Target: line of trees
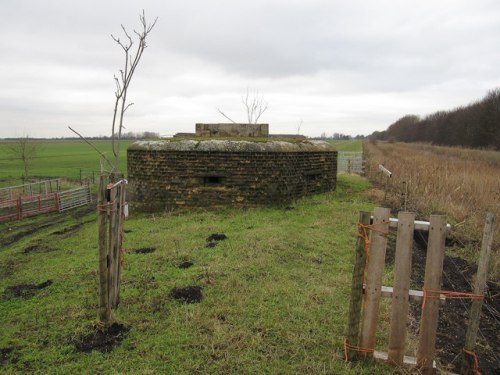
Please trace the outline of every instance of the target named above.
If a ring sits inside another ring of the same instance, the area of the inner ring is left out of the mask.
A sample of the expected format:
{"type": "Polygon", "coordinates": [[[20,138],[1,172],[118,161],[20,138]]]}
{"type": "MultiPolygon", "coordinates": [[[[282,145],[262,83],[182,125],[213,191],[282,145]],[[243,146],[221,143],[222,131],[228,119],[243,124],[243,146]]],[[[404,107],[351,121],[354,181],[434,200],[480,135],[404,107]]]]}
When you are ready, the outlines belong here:
{"type": "Polygon", "coordinates": [[[372,133],[369,139],[408,142],[428,142],[433,144],[449,146],[459,146],[475,148],[484,148],[500,150],[500,89],[491,90],[483,99],[466,106],[462,106],[450,111],[439,111],[422,118],[415,115],[406,115],[389,126],[385,131],[372,133]]]}
{"type": "Polygon", "coordinates": [[[364,135],[359,134],[355,136],[348,135],[341,133],[337,133],[337,132],[330,136],[325,132],[322,132],[319,138],[321,139],[336,140],[350,140],[354,139],[358,140],[366,138],[365,137],[364,135]]]}

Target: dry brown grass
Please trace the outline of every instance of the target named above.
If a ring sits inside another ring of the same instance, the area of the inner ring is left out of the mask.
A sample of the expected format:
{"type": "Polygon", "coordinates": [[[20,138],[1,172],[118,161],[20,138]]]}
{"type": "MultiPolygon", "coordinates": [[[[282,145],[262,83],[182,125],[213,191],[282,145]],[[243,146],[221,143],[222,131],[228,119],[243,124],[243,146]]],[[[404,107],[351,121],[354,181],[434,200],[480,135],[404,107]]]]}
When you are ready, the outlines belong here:
{"type": "MultiPolygon", "coordinates": [[[[446,214],[450,223],[454,225],[454,234],[464,241],[478,243],[481,239],[485,218],[488,211],[496,212],[498,217],[500,205],[500,152],[433,146],[422,144],[388,143],[383,142],[364,142],[365,159],[367,159],[366,172],[368,177],[382,186],[387,182],[388,193],[386,198],[393,208],[404,209],[405,193],[407,210],[417,212],[420,218],[427,220],[430,214],[446,214]],[[381,163],[393,173],[389,180],[378,168],[381,163]]],[[[495,239],[497,249],[500,242],[498,224],[495,239]]]]}

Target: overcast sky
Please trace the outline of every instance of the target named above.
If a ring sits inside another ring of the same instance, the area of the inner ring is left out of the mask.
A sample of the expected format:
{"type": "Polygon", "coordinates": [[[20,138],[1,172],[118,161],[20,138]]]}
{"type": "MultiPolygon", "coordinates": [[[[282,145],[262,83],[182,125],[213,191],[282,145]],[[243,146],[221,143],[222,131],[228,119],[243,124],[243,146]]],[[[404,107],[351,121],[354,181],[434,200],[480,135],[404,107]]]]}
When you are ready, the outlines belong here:
{"type": "Polygon", "coordinates": [[[315,137],[322,133],[369,134],[376,130],[382,130],[405,114],[425,115],[441,109],[450,109],[480,99],[490,90],[500,86],[500,0],[343,1],[329,0],[180,0],[131,1],[0,0],[0,138],[28,135],[34,137],[57,137],[74,136],[66,127],[71,126],[88,136],[110,135],[114,95],[113,75],[121,68],[124,60],[122,52],[109,35],[120,35],[120,23],[131,30],[139,26],[139,14],[144,7],[147,19],[158,19],[130,88],[129,99],[136,104],[126,114],[126,132],[154,131],[166,136],[179,132],[193,132],[196,122],[226,122],[216,110],[220,108],[236,121],[244,122],[246,117],[241,100],[247,89],[260,94],[270,106],[260,121],[270,124],[271,133],[296,133],[301,122],[300,133],[315,137]]]}

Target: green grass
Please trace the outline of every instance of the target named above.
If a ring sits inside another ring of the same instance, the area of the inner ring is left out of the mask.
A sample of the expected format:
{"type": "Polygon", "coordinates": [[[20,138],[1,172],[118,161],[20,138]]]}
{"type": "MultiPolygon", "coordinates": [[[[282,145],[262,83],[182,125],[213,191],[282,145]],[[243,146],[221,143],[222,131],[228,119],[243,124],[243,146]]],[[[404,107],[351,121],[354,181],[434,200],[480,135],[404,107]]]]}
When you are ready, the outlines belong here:
{"type": "MultiPolygon", "coordinates": [[[[48,177],[60,177],[70,179],[79,179],[81,168],[84,176],[91,176],[93,170],[97,175],[100,170],[100,157],[98,153],[87,144],[82,141],[76,140],[37,140],[35,141],[39,146],[39,152],[33,161],[29,171],[29,176],[48,177]]],[[[14,182],[14,184],[20,184],[23,171],[23,166],[22,162],[9,153],[6,146],[10,142],[16,141],[0,141],[0,180],[9,180],[14,182]]],[[[111,141],[107,140],[91,141],[99,150],[107,155],[108,159],[112,160],[111,141]]],[[[126,149],[132,141],[122,141],[122,145],[120,161],[120,167],[122,171],[126,171],[126,149]]]]}
{"type": "Polygon", "coordinates": [[[362,140],[333,140],[328,142],[335,146],[338,151],[348,151],[361,152],[362,150],[362,140]]]}
{"type": "MultiPolygon", "coordinates": [[[[346,326],[357,218],[359,210],[370,210],[374,207],[362,194],[369,184],[359,176],[340,176],[337,191],[298,200],[291,209],[274,208],[202,210],[161,215],[132,214],[124,227],[130,231],[125,238],[126,255],[121,288],[121,304],[115,315],[116,320],[132,328],[123,343],[108,354],[75,352],[73,342],[79,336],[92,330],[97,317],[97,227],[94,212],[78,220],[68,215],[57,229],[70,226],[81,221],[86,222],[78,232],[54,235],[54,228],[47,228],[0,249],[0,294],[6,287],[18,284],[37,284],[51,279],[54,283],[30,299],[0,298],[0,348],[13,348],[0,370],[5,373],[36,372],[42,373],[249,374],[387,374],[393,370],[379,364],[359,363],[344,364],[342,342],[346,326]],[[169,294],[173,286],[201,285],[205,296],[201,303],[187,305],[170,299],[169,294]],[[213,248],[205,248],[206,238],[213,233],[224,233],[229,238],[213,248]],[[24,254],[23,249],[32,244],[44,244],[53,251],[24,254]],[[195,264],[190,269],[177,269],[177,265],[186,257],[195,264]],[[156,247],[154,254],[136,254],[133,250],[142,247],[156,247]]],[[[18,234],[25,222],[0,224],[0,233],[18,234]]],[[[31,219],[31,224],[46,217],[31,219]]]]}

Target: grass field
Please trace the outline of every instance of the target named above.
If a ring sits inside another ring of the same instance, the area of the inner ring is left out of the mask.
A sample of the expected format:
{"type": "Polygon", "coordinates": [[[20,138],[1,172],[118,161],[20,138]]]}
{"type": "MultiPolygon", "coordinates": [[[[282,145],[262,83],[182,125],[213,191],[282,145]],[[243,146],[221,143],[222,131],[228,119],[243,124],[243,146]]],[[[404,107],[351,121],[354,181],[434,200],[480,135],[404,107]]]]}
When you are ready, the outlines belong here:
{"type": "Polygon", "coordinates": [[[358,210],[371,210],[374,205],[365,199],[366,180],[353,176],[341,176],[336,192],[301,199],[287,209],[276,208],[204,210],[167,215],[133,215],[126,221],[125,264],[123,273],[121,307],[116,311],[115,318],[130,328],[128,335],[119,347],[108,353],[93,352],[88,354],[75,351],[75,341],[94,330],[97,316],[97,227],[95,214],[42,217],[25,222],[0,224],[0,232],[10,234],[1,240],[0,263],[0,292],[18,284],[39,284],[52,279],[52,285],[38,291],[31,297],[17,298],[5,292],[0,299],[0,344],[2,373],[75,373],[208,374],[387,374],[393,370],[381,365],[361,363],[345,365],[342,344],[346,324],[358,210]],[[170,299],[171,288],[191,285],[202,286],[204,297],[200,303],[186,304],[170,299]],[[27,228],[32,228],[45,220],[61,221],[54,226],[48,225],[28,236],[21,236],[9,245],[9,241],[27,228]],[[229,238],[213,248],[205,248],[206,238],[214,233],[223,233],[229,238]],[[154,253],[138,254],[134,250],[146,247],[156,248],[154,253]],[[185,259],[195,264],[186,270],[176,267],[185,259]]]}
{"type": "Polygon", "coordinates": [[[363,141],[361,140],[334,140],[328,142],[335,146],[338,151],[347,151],[360,152],[362,151],[362,147],[363,141]]]}
{"type": "MultiPolygon", "coordinates": [[[[100,157],[98,153],[88,145],[82,141],[76,140],[72,141],[68,140],[37,140],[36,142],[39,146],[39,152],[33,162],[29,172],[30,176],[45,177],[60,177],[70,179],[79,179],[81,169],[84,176],[90,176],[94,170],[96,174],[100,172],[100,157]]],[[[4,186],[11,184],[20,184],[23,171],[23,165],[21,161],[14,158],[7,150],[6,145],[10,142],[16,141],[0,141],[0,182],[4,186]]],[[[113,155],[111,149],[111,141],[105,140],[92,141],[92,143],[111,160],[113,155]]],[[[126,171],[126,148],[132,142],[128,141],[122,141],[122,148],[120,161],[122,171],[126,171]]]]}

